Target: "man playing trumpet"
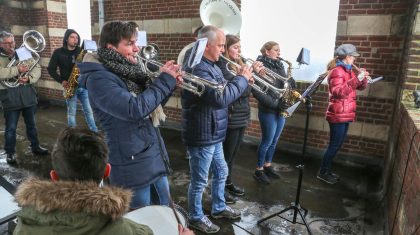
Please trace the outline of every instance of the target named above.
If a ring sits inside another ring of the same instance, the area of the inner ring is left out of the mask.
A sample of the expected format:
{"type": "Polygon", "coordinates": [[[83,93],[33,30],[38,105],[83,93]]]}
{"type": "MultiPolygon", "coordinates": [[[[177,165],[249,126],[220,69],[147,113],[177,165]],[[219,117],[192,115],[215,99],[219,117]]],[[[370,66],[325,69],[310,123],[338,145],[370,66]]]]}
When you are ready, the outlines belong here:
{"type": "Polygon", "coordinates": [[[224,32],[216,27],[208,25],[202,28],[198,34],[198,38],[207,38],[208,40],[201,62],[194,68],[192,73],[197,76],[210,81],[220,83],[226,83],[224,90],[220,92],[213,88],[206,87],[205,91],[201,96],[195,95],[189,91],[183,90],[182,95],[182,124],[183,130],[182,135],[183,141],[191,155],[190,164],[191,179],[188,192],[188,201],[190,216],[190,226],[206,233],[216,233],[220,228],[214,224],[204,215],[202,207],[202,198],[203,192],[208,182],[209,170],[212,172],[212,203],[211,216],[216,219],[221,218],[235,219],[240,218],[240,212],[234,210],[226,205],[224,195],[226,178],[228,174],[228,168],[224,157],[222,145],[226,134],[228,113],[228,105],[241,96],[241,94],[248,88],[248,83],[253,81],[251,73],[252,69],[246,66],[242,67],[235,78],[230,81],[226,81],[223,76],[222,72],[216,64],[220,55],[225,51],[225,36],[224,32]]]}

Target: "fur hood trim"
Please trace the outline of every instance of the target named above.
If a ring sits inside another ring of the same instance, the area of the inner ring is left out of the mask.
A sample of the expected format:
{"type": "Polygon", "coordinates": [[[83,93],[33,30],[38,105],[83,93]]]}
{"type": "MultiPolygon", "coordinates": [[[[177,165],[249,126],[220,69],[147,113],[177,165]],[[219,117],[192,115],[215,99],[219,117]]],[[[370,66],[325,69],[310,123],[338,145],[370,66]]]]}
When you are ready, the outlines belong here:
{"type": "Polygon", "coordinates": [[[50,181],[40,180],[32,177],[20,184],[15,194],[16,202],[22,207],[33,207],[37,212],[46,213],[56,210],[72,213],[84,213],[92,215],[102,215],[116,219],[121,217],[128,211],[132,193],[121,188],[106,186],[100,188],[96,182],[50,181]]]}

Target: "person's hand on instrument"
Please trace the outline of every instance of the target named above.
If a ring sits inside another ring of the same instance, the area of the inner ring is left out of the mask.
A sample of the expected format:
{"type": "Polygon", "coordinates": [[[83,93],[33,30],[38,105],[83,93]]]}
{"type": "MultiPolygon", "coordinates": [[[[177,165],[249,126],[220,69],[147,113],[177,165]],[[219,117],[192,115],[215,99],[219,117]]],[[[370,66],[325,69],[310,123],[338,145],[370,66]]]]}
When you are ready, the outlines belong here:
{"type": "MultiPolygon", "coordinates": [[[[180,72],[179,74],[180,66],[181,65],[176,65],[174,62],[174,60],[169,60],[171,61],[167,61],[160,69],[160,72],[164,72],[167,73],[173,77],[178,80],[179,78],[180,72]]],[[[182,79],[182,76],[181,77],[182,79]]]]}

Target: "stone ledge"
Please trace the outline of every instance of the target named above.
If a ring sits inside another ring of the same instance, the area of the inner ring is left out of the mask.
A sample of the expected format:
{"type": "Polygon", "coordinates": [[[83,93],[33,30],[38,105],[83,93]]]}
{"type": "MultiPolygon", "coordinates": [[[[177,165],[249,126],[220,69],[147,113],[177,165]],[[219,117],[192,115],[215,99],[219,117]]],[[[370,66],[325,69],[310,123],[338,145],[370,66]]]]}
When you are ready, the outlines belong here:
{"type": "MultiPolygon", "coordinates": [[[[172,18],[168,19],[163,19],[141,20],[131,20],[136,22],[139,26],[140,30],[144,30],[148,33],[153,34],[173,34],[182,33],[191,34],[197,27],[202,25],[200,18],[172,18]]],[[[92,36],[99,36],[100,32],[99,25],[98,23],[94,23],[92,27],[92,36]]]]}

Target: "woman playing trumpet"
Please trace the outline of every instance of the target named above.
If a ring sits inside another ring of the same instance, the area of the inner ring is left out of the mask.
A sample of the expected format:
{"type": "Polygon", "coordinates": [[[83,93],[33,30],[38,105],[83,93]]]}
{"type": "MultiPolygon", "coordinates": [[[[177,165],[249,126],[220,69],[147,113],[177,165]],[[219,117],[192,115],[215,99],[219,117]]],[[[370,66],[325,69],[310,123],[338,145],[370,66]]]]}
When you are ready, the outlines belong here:
{"type": "MultiPolygon", "coordinates": [[[[249,85],[245,92],[235,101],[228,106],[228,126],[225,139],[223,143],[223,148],[225,159],[227,163],[229,172],[227,177],[225,189],[231,194],[225,193],[225,198],[227,203],[233,203],[235,199],[230,196],[241,196],[245,193],[243,189],[235,185],[232,181],[232,170],[233,162],[242,142],[246,127],[247,127],[250,116],[249,96],[251,92],[251,88],[249,85]]],[[[232,35],[226,35],[226,40],[224,56],[243,67],[244,63],[240,57],[241,50],[241,46],[239,37],[232,35]]],[[[217,64],[222,71],[224,78],[229,81],[236,77],[228,70],[232,70],[236,73],[239,73],[239,68],[231,63],[229,63],[221,57],[217,64]]],[[[253,66],[254,71],[260,71],[262,64],[261,62],[255,62],[253,66]]]]}
{"type": "MultiPolygon", "coordinates": [[[[263,94],[253,90],[253,95],[258,101],[258,117],[260,122],[262,137],[258,150],[258,157],[257,166],[255,171],[254,178],[261,183],[267,184],[271,183],[269,177],[274,178],[279,178],[279,174],[275,172],[271,165],[277,143],[283,129],[285,122],[285,118],[281,113],[288,107],[285,101],[272,93],[263,94]]],[[[281,76],[286,77],[285,71],[282,63],[280,60],[280,48],[278,43],[271,41],[264,44],[260,50],[262,55],[257,57],[257,61],[261,61],[264,66],[281,76]]],[[[278,88],[283,89],[285,85],[281,79],[274,79],[273,85],[278,88]]],[[[263,77],[265,74],[263,69],[260,73],[263,77]]]]}
{"type": "Polygon", "coordinates": [[[357,53],[355,45],[350,44],[342,44],[335,51],[335,57],[328,65],[328,70],[332,70],[328,78],[329,96],[329,104],[326,113],[326,120],[328,121],[330,128],[330,141],[327,149],[324,155],[320,169],[317,178],[329,184],[335,184],[339,180],[339,176],[331,172],[331,167],[333,159],[343,143],[347,134],[349,123],[355,120],[356,100],[356,90],[362,90],[366,88],[367,84],[367,78],[370,74],[363,70],[364,76],[358,79],[352,69],[356,57],[361,56],[357,53]]]}

